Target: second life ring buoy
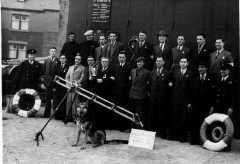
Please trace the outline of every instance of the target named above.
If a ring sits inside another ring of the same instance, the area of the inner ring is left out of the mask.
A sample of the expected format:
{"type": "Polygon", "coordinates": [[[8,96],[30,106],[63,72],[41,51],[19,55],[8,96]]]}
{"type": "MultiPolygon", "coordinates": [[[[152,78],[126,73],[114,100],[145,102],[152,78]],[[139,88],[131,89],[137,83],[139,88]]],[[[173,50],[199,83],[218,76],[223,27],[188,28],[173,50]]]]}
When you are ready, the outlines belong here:
{"type": "Polygon", "coordinates": [[[27,88],[26,89],[22,89],[17,92],[14,96],[12,102],[12,107],[15,112],[20,116],[25,117],[30,117],[35,116],[35,115],[39,110],[41,106],[41,100],[36,90],[27,88]]]}
{"type": "Polygon", "coordinates": [[[216,113],[215,113],[211,115],[207,117],[206,117],[201,127],[200,132],[200,136],[203,143],[203,147],[209,150],[214,151],[220,151],[227,147],[231,142],[234,132],[234,127],[232,122],[229,116],[224,114],[216,113]]]}

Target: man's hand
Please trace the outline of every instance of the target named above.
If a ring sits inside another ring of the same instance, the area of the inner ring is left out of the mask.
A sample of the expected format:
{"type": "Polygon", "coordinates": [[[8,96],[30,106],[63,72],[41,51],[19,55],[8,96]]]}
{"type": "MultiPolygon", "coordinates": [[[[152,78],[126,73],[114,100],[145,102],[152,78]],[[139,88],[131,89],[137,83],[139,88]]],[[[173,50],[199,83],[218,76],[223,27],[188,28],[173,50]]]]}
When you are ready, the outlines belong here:
{"type": "Polygon", "coordinates": [[[190,104],[187,105],[188,110],[191,110],[192,109],[192,105],[190,104]]]}
{"type": "Polygon", "coordinates": [[[97,83],[103,83],[103,80],[101,79],[97,79],[97,83]]]}
{"type": "Polygon", "coordinates": [[[229,116],[233,113],[233,109],[231,108],[229,108],[227,112],[227,113],[229,116]]]}
{"type": "Polygon", "coordinates": [[[115,77],[113,76],[110,77],[111,80],[115,80],[115,77]]]}

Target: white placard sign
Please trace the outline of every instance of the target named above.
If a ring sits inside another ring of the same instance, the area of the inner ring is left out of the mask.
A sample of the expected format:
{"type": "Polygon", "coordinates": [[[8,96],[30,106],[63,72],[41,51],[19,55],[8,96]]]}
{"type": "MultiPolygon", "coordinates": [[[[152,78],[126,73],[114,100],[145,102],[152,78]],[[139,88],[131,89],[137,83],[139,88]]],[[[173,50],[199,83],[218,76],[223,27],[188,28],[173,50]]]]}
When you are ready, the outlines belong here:
{"type": "Polygon", "coordinates": [[[156,132],[149,131],[136,129],[132,129],[130,135],[128,144],[129,146],[138,147],[149,149],[151,149],[152,150],[154,146],[156,132]]]}

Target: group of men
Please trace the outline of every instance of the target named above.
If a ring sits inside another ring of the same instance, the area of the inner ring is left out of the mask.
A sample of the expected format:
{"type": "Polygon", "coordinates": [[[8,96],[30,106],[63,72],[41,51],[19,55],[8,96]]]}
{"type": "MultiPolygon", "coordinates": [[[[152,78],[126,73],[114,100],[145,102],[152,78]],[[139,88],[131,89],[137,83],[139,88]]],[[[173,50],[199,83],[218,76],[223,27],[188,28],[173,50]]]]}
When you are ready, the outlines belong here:
{"type": "MultiPolygon", "coordinates": [[[[196,47],[191,49],[185,46],[185,42],[184,35],[178,35],[177,40],[177,45],[172,47],[167,43],[168,34],[162,29],[158,34],[158,44],[154,46],[147,41],[147,33],[143,31],[139,32],[137,37],[131,38],[126,47],[118,40],[116,32],[110,32],[107,39],[103,34],[99,36],[99,41],[95,41],[92,29],[84,33],[86,40],[80,44],[76,42],[74,33],[69,33],[68,40],[64,45],[58,58],[55,47],[49,49],[49,57],[42,66],[33,60],[34,50],[28,50],[28,60],[21,64],[21,71],[20,75],[26,79],[20,88],[27,87],[37,89],[38,77],[41,77],[40,89],[46,89],[47,93],[45,117],[49,117],[51,109],[51,99],[53,99],[53,108],[54,110],[66,92],[62,87],[55,84],[53,79],[55,75],[59,75],[68,81],[97,94],[102,97],[135,113],[138,113],[144,125],[144,129],[156,131],[159,137],[186,142],[188,138],[188,131],[191,135],[190,144],[199,144],[199,129],[205,117],[214,112],[223,113],[231,115],[233,111],[233,80],[231,76],[231,71],[233,67],[233,59],[231,53],[224,49],[224,40],[221,38],[217,38],[215,44],[216,50],[212,52],[206,42],[206,36],[203,34],[196,34],[196,47]]],[[[99,128],[124,130],[133,126],[125,119],[96,105],[91,105],[93,117],[99,128]]],[[[67,101],[55,118],[63,119],[66,123],[74,118],[74,114],[77,103],[83,99],[73,92],[68,94],[67,101]]],[[[21,79],[18,84],[22,84],[21,79]]]]}

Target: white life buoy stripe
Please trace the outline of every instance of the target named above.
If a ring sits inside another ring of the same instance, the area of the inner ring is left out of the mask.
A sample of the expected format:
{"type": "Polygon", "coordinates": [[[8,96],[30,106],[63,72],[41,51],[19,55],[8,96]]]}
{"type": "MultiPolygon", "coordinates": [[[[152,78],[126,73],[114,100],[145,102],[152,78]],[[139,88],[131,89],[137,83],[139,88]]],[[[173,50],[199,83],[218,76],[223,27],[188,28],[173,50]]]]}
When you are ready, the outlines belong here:
{"type": "Polygon", "coordinates": [[[234,130],[233,124],[231,120],[228,115],[218,113],[214,113],[206,118],[205,119],[201,127],[200,132],[200,136],[203,143],[203,147],[209,150],[214,151],[220,151],[228,146],[228,145],[231,141],[233,136],[234,130]],[[223,122],[226,128],[226,131],[224,136],[223,139],[218,142],[213,142],[207,139],[207,135],[206,133],[207,127],[215,121],[218,121],[223,122]]]}
{"type": "Polygon", "coordinates": [[[12,104],[13,108],[19,116],[25,117],[29,117],[32,116],[40,109],[41,105],[41,100],[37,92],[33,89],[25,88],[27,89],[22,89],[15,94],[12,101],[13,102],[12,104]],[[28,94],[33,96],[35,100],[33,107],[28,111],[19,108],[19,102],[21,95],[23,95],[24,94],[28,94]]]}

